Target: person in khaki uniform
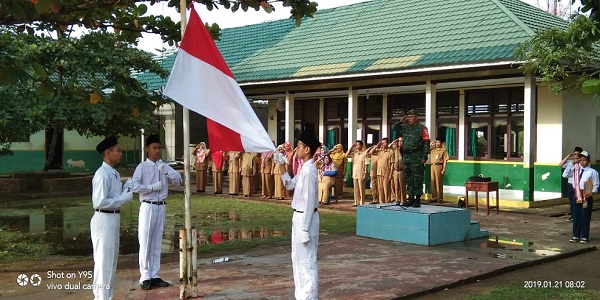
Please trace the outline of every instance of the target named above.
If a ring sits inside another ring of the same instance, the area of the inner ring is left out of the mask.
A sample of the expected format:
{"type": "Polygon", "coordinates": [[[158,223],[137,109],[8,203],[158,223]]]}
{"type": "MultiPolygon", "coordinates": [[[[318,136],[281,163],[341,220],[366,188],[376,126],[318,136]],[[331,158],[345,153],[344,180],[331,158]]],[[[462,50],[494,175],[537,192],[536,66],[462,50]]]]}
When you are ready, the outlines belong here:
{"type": "MultiPolygon", "coordinates": [[[[273,163],[272,164],[272,172],[271,172],[274,177],[274,194],[276,199],[279,200],[284,200],[287,192],[285,187],[281,178],[281,174],[282,176],[281,170],[277,164],[273,163]]],[[[285,170],[287,170],[287,156],[285,156],[285,151],[283,145],[279,145],[276,150],[281,154],[283,154],[286,159],[286,163],[285,170]]]]}
{"type": "Polygon", "coordinates": [[[364,148],[364,144],[361,140],[357,140],[353,145],[346,153],[346,158],[351,159],[352,163],[352,175],[354,195],[354,207],[360,205],[364,205],[365,195],[365,189],[366,173],[368,165],[367,153],[364,148]]]}
{"type": "Polygon", "coordinates": [[[261,154],[261,164],[260,171],[261,175],[262,199],[271,199],[274,193],[274,178],[272,174],[273,162],[273,151],[269,151],[261,154]]]}
{"type": "Polygon", "coordinates": [[[211,153],[212,168],[213,180],[214,190],[214,194],[222,194],[223,188],[223,169],[226,157],[223,151],[218,150],[211,153]]]}
{"type": "Polygon", "coordinates": [[[393,150],[388,147],[388,138],[383,138],[376,146],[375,148],[371,149],[371,153],[376,152],[378,157],[377,160],[377,165],[376,172],[378,183],[377,181],[379,200],[380,203],[387,203],[391,202],[391,186],[393,163],[393,150]]]}
{"type": "Polygon", "coordinates": [[[209,157],[210,150],[206,148],[206,144],[204,142],[200,142],[196,147],[193,154],[195,155],[196,159],[196,192],[204,192],[206,187],[209,157]]]}
{"type": "Polygon", "coordinates": [[[337,175],[335,177],[335,195],[338,199],[342,199],[343,194],[346,165],[347,160],[343,148],[342,144],[336,144],[328,153],[330,156],[335,167],[337,171],[337,175]]]}
{"type": "Polygon", "coordinates": [[[406,186],[404,180],[404,170],[403,172],[404,165],[402,161],[402,156],[400,152],[400,149],[402,145],[402,138],[400,137],[392,142],[390,145],[394,153],[394,158],[392,176],[392,200],[398,203],[404,203],[406,196],[406,186]]]}
{"type": "Polygon", "coordinates": [[[228,172],[229,180],[229,195],[238,195],[241,183],[241,153],[238,151],[228,151],[226,154],[228,158],[229,168],[228,172]]]}
{"type": "Polygon", "coordinates": [[[369,157],[370,169],[370,185],[372,196],[372,204],[379,203],[378,185],[376,184],[378,183],[377,176],[377,163],[378,159],[377,152],[372,153],[371,149],[372,150],[377,146],[375,145],[370,147],[367,150],[367,156],[369,157]]]}
{"type": "Polygon", "coordinates": [[[444,175],[446,171],[446,167],[449,156],[446,148],[442,146],[442,141],[439,139],[432,141],[430,146],[431,150],[430,158],[431,162],[431,183],[432,199],[428,202],[434,202],[443,203],[443,187],[444,175]]]}
{"type": "Polygon", "coordinates": [[[242,184],[242,188],[244,197],[248,197],[252,196],[254,189],[254,185],[253,183],[256,172],[255,165],[255,159],[258,153],[252,153],[246,152],[242,154],[241,166],[242,184]]]}
{"type": "Polygon", "coordinates": [[[252,194],[257,193],[259,190],[260,185],[261,187],[261,174],[260,170],[262,158],[260,154],[257,153],[254,159],[254,167],[255,173],[254,177],[252,181],[252,186],[253,190],[252,194]]]}
{"type": "Polygon", "coordinates": [[[325,205],[329,205],[329,195],[331,187],[333,187],[335,183],[335,177],[325,175],[325,171],[331,171],[336,170],[335,165],[329,155],[325,154],[323,157],[323,160],[319,169],[318,170],[318,195],[319,203],[325,205]]]}

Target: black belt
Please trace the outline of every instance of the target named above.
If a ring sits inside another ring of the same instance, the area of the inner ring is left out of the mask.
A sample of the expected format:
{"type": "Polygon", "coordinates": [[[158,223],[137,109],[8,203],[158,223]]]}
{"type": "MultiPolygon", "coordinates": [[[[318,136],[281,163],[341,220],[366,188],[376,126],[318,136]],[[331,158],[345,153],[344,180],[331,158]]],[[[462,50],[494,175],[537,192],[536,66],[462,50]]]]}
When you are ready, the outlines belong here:
{"type": "MultiPolygon", "coordinates": [[[[295,209],[292,210],[295,212],[300,213],[304,213],[304,211],[300,211],[295,209]]],[[[316,208],[315,207],[314,212],[317,212],[318,210],[318,208],[316,208]]]]}
{"type": "Polygon", "coordinates": [[[432,163],[432,165],[443,165],[443,163],[432,163]]]}
{"type": "Polygon", "coordinates": [[[150,204],[161,205],[166,205],[166,201],[154,201],[142,200],[142,202],[150,204]]]}
{"type": "Polygon", "coordinates": [[[119,214],[120,212],[120,210],[107,210],[99,209],[95,209],[96,212],[106,213],[115,214],[119,214]]]}

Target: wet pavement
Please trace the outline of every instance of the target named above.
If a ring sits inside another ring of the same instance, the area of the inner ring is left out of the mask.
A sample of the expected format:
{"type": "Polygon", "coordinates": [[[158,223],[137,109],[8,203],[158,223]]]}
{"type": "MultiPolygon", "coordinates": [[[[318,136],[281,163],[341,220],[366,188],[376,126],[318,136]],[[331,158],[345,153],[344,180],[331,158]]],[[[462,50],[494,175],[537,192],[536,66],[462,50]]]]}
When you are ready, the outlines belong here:
{"type": "MultiPolygon", "coordinates": [[[[486,215],[484,209],[477,212],[471,210],[471,219],[481,223],[481,228],[489,231],[490,237],[429,247],[348,235],[321,235],[318,252],[319,276],[319,295],[321,299],[383,299],[410,298],[544,262],[594,250],[600,240],[600,221],[594,217],[599,212],[594,212],[591,229],[590,244],[569,243],[572,224],[567,221],[568,204],[551,207],[501,210],[499,214],[486,215]]],[[[201,257],[198,262],[198,278],[199,296],[205,299],[293,299],[293,283],[289,241],[234,253],[201,257]],[[230,261],[217,263],[212,261],[226,256],[230,261]]],[[[59,298],[63,300],[91,298],[92,292],[85,285],[92,283],[85,272],[91,270],[91,262],[87,270],[71,269],[58,270],[65,278],[57,278],[46,268],[35,266],[21,272],[8,272],[2,277],[14,278],[14,284],[0,288],[0,299],[38,299],[59,298]],[[17,286],[17,277],[20,273],[41,275],[41,284],[37,286],[17,286]]],[[[162,278],[173,284],[169,287],[142,291],[138,283],[137,255],[133,254],[120,256],[115,289],[115,299],[179,299],[179,264],[174,253],[166,253],[160,272],[162,278]]],[[[320,210],[355,211],[352,199],[344,197],[336,203],[320,207],[320,210]]],[[[249,200],[289,205],[289,200],[261,200],[259,194],[249,200]]],[[[244,197],[239,196],[217,195],[221,197],[244,197]]],[[[173,193],[182,189],[174,188],[173,193]]]]}

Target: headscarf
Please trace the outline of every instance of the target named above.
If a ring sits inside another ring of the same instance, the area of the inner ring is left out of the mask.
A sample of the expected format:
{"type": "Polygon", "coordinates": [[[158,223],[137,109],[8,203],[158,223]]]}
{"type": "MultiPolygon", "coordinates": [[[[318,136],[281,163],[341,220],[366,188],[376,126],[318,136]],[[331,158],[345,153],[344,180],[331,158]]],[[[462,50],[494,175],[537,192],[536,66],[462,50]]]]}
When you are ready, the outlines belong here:
{"type": "Polygon", "coordinates": [[[333,163],[331,158],[330,155],[326,154],[323,156],[322,164],[319,170],[319,175],[322,177],[325,171],[331,170],[335,170],[336,169],[334,164],[333,163]],[[325,158],[329,158],[329,162],[327,163],[325,162],[325,158]]]}
{"type": "Polygon", "coordinates": [[[343,148],[342,144],[336,144],[330,152],[329,150],[329,154],[333,162],[336,166],[340,166],[343,162],[343,160],[345,157],[345,153],[343,152],[343,148]]]}
{"type": "Polygon", "coordinates": [[[196,150],[196,156],[198,163],[202,163],[205,161],[207,153],[206,148],[206,144],[203,142],[201,142],[197,145],[201,147],[197,149],[196,150]]]}
{"type": "Polygon", "coordinates": [[[282,154],[284,157],[286,165],[289,161],[285,152],[283,144],[278,146],[277,147],[278,152],[282,154]]]}
{"type": "Polygon", "coordinates": [[[261,153],[261,168],[264,168],[266,163],[266,160],[269,158],[273,155],[273,151],[269,151],[261,153]]]}
{"type": "Polygon", "coordinates": [[[294,153],[293,148],[291,142],[288,141],[283,144],[283,147],[287,157],[288,157],[288,161],[292,161],[292,160],[294,153]],[[289,151],[288,149],[289,147],[289,151]]]}

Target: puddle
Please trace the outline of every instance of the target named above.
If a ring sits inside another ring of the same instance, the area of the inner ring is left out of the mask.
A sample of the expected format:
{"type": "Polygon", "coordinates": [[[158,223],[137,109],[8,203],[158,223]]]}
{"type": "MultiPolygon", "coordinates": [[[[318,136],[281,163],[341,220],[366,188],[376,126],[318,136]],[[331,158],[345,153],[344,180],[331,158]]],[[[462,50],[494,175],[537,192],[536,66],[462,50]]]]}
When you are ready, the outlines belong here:
{"type": "MultiPolygon", "coordinates": [[[[87,206],[76,206],[72,207],[34,208],[1,208],[0,213],[0,229],[9,231],[27,233],[33,236],[38,242],[52,244],[56,250],[55,254],[70,256],[87,256],[92,255],[92,246],[90,234],[90,220],[94,212],[87,206]]],[[[226,228],[222,226],[216,229],[198,233],[198,245],[220,244],[229,241],[242,240],[265,239],[270,237],[285,236],[289,235],[289,231],[277,230],[266,228],[255,228],[251,229],[239,228],[226,228]]],[[[119,250],[120,254],[131,254],[139,252],[137,221],[133,220],[129,226],[121,226],[120,246],[119,250]]],[[[197,215],[194,219],[194,226],[208,228],[214,227],[218,221],[240,221],[240,214],[234,211],[197,215]]],[[[179,250],[179,230],[184,227],[182,223],[174,226],[169,230],[165,227],[162,243],[162,252],[175,252],[179,250]]]]}
{"type": "MultiPolygon", "coordinates": [[[[5,208],[0,211],[0,227],[4,230],[26,233],[33,235],[39,242],[52,244],[57,251],[53,254],[58,254],[70,256],[87,256],[92,254],[92,246],[90,234],[89,223],[93,213],[90,211],[89,207],[70,207],[72,208],[51,209],[7,209],[5,208]]],[[[121,228],[120,249],[120,254],[127,254],[136,253],[139,248],[136,228],[121,228]]]]}

